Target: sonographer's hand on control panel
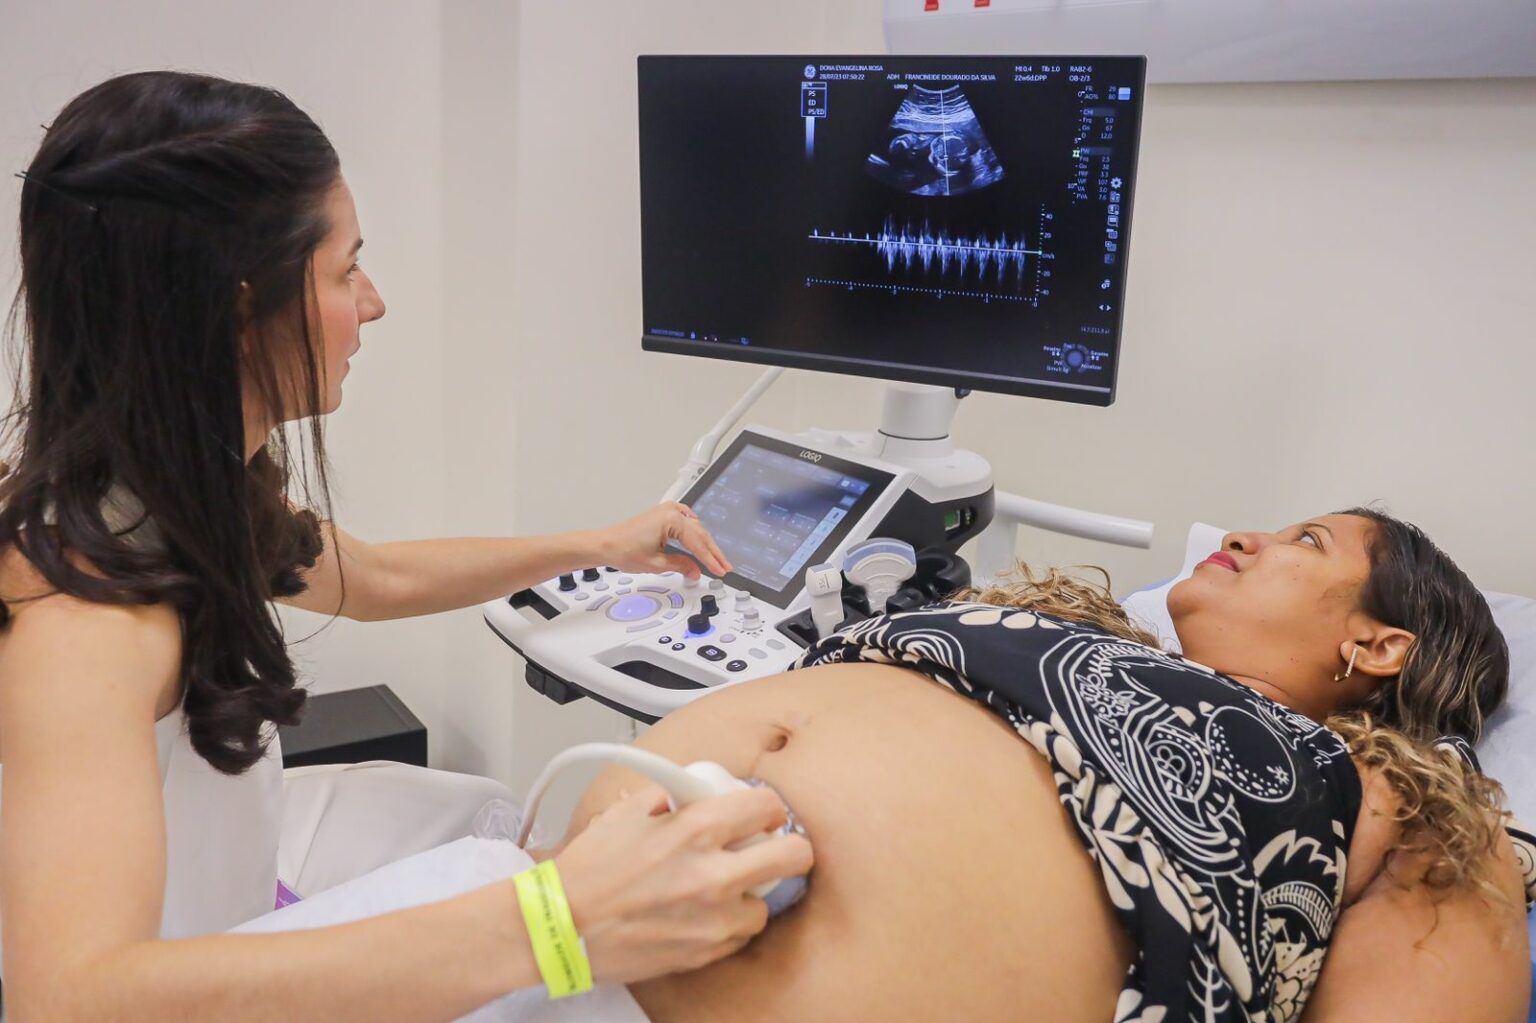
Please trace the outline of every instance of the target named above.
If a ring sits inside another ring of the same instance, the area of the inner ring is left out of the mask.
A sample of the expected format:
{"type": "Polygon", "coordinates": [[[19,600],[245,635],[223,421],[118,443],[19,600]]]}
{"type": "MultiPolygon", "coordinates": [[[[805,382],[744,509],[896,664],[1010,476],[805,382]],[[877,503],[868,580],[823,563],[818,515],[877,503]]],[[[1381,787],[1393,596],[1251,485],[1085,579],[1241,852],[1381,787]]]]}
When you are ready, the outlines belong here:
{"type": "Polygon", "coordinates": [[[625,571],[658,573],[677,570],[690,579],[700,576],[700,565],[715,576],[722,576],[731,570],[731,565],[708,531],[690,508],[680,503],[666,502],[642,514],[598,533],[601,561],[625,571]],[[670,540],[693,554],[697,561],[665,549],[670,540]]]}

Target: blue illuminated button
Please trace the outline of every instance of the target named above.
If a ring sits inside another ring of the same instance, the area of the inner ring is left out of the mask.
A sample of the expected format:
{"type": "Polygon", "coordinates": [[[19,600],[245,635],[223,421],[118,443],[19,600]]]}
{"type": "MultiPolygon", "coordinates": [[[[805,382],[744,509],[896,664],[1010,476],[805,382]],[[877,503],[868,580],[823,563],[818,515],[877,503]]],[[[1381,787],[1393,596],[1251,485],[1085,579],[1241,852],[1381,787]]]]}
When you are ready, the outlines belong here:
{"type": "Polygon", "coordinates": [[[614,601],[607,609],[606,614],[612,620],[619,622],[636,622],[651,617],[661,608],[661,604],[652,596],[641,594],[631,594],[614,601]]]}

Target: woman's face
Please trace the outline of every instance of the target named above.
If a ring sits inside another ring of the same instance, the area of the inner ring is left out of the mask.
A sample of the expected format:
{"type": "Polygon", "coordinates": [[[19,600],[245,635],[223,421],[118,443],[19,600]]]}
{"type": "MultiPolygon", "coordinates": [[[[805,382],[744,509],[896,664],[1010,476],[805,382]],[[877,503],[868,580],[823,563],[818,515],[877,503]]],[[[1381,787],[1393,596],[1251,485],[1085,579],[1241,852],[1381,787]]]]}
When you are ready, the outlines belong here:
{"type": "Polygon", "coordinates": [[[349,360],[360,348],[359,325],[384,316],[385,306],[371,280],[358,264],[357,250],[362,243],[353,197],[344,178],[339,178],[327,197],[326,208],[331,230],[312,257],[315,298],[320,328],[322,415],[333,411],[340,405],[343,380],[350,366],[349,360]]]}
{"type": "Polygon", "coordinates": [[[1360,594],[1372,571],[1368,548],[1376,527],[1369,519],[1347,515],[1327,515],[1274,532],[1240,532],[1226,535],[1221,548],[1169,592],[1168,607],[1184,653],[1193,660],[1227,674],[1258,681],[1291,697],[1280,701],[1319,717],[1360,703],[1379,678],[1397,674],[1413,635],[1378,622],[1360,608],[1360,594]],[[1356,665],[1347,679],[1335,682],[1334,675],[1344,673],[1353,653],[1356,665]]]}

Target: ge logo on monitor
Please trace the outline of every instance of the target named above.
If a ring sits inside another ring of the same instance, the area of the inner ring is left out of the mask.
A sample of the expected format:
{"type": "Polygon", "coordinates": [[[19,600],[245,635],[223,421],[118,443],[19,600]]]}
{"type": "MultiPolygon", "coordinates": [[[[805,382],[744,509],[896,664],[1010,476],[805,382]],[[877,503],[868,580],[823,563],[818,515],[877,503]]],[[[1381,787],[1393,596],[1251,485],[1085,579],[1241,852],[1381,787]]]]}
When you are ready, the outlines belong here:
{"type": "Polygon", "coordinates": [[[804,76],[808,79],[813,79],[816,74],[816,70],[815,66],[811,64],[807,64],[804,69],[804,76]]]}

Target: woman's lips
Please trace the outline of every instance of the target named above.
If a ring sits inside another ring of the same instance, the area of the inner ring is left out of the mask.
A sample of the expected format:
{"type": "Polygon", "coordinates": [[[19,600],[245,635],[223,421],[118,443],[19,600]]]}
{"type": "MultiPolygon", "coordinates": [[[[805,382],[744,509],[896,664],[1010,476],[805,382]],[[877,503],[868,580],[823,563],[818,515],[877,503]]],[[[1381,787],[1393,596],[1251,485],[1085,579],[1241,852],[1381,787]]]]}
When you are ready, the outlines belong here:
{"type": "Polygon", "coordinates": [[[1235,559],[1230,555],[1224,552],[1216,552],[1200,563],[1201,565],[1212,564],[1217,565],[1231,571],[1236,572],[1239,570],[1235,559]]]}

